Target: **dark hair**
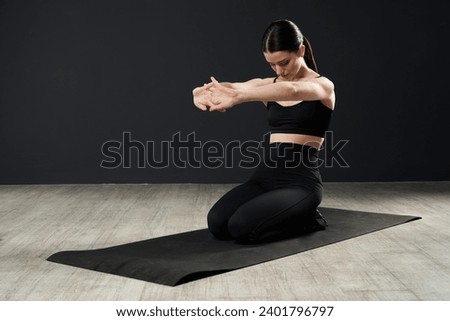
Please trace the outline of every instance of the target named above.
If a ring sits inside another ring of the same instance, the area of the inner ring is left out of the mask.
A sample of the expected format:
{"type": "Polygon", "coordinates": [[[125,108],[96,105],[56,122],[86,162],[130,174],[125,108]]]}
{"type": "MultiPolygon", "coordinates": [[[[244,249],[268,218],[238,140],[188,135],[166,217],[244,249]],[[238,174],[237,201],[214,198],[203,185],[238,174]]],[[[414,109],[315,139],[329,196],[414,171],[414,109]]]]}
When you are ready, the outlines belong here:
{"type": "Polygon", "coordinates": [[[304,59],[309,68],[310,68],[317,72],[318,70],[314,57],[312,48],[308,40],[303,35],[297,26],[292,22],[288,20],[278,20],[271,23],[264,33],[262,41],[262,48],[263,52],[268,52],[285,51],[296,52],[301,44],[305,44],[305,52],[304,59]]]}

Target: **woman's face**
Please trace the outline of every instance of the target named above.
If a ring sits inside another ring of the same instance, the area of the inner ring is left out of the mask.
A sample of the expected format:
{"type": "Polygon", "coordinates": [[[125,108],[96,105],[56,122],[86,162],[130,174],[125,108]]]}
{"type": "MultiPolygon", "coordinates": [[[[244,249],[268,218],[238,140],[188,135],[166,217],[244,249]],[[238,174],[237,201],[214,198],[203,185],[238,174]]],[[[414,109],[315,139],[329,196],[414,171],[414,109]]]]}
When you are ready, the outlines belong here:
{"type": "Polygon", "coordinates": [[[277,75],[282,78],[288,80],[292,80],[298,77],[301,68],[304,62],[303,57],[304,51],[304,47],[305,46],[301,45],[298,51],[294,52],[288,51],[264,52],[265,59],[270,65],[277,75]]]}

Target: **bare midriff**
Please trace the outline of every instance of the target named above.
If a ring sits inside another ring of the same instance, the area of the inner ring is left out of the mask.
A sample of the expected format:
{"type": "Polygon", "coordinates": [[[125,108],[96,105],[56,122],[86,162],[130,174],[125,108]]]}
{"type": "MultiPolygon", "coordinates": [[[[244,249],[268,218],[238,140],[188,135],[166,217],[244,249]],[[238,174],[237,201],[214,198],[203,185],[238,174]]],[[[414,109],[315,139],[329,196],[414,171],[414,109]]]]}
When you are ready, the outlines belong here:
{"type": "Polygon", "coordinates": [[[297,144],[306,145],[319,149],[321,146],[324,140],[324,138],[316,136],[300,134],[282,133],[272,133],[270,136],[270,143],[280,142],[284,142],[297,144]]]}

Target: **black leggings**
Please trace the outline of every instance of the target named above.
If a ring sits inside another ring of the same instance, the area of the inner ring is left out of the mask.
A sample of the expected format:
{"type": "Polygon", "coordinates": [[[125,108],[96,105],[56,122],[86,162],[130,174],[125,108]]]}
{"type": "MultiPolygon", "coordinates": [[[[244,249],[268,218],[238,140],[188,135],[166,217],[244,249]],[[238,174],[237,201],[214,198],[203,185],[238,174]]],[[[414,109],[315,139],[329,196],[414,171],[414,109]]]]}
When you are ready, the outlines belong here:
{"type": "Polygon", "coordinates": [[[208,213],[208,228],[217,239],[233,239],[242,243],[253,243],[264,242],[322,229],[325,227],[316,221],[316,210],[322,199],[322,183],[318,168],[318,150],[311,147],[303,145],[284,143],[272,143],[265,150],[263,161],[248,181],[231,189],[216,202],[208,213]]]}

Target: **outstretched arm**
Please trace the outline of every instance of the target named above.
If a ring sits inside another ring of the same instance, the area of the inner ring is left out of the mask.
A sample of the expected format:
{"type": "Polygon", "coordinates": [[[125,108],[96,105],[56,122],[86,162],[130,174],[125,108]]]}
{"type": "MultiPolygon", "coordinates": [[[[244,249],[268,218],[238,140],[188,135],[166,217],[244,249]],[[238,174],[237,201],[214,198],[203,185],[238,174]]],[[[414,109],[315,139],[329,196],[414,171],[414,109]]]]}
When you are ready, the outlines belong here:
{"type": "Polygon", "coordinates": [[[259,78],[255,78],[244,82],[222,82],[219,84],[214,78],[214,82],[210,82],[210,83],[200,87],[195,88],[192,92],[193,96],[194,105],[200,109],[204,111],[216,110],[221,111],[225,111],[225,108],[214,107],[212,110],[211,107],[218,103],[222,101],[218,99],[219,92],[217,90],[215,97],[213,94],[212,87],[217,83],[222,89],[223,93],[232,94],[235,92],[232,90],[246,91],[254,87],[263,86],[269,84],[273,82],[273,78],[267,78],[263,79],[259,78]],[[228,88],[231,91],[227,91],[228,88]]]}
{"type": "Polygon", "coordinates": [[[333,83],[324,77],[309,79],[304,79],[296,81],[285,81],[273,83],[269,83],[259,86],[250,86],[238,88],[228,87],[224,86],[211,76],[212,84],[209,89],[212,93],[212,99],[214,102],[211,106],[210,111],[227,109],[239,104],[252,101],[291,101],[314,100],[321,100],[329,98],[332,94],[334,90],[333,83]]]}

